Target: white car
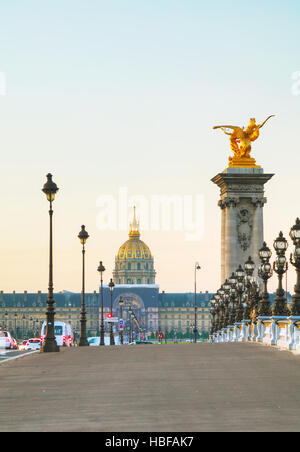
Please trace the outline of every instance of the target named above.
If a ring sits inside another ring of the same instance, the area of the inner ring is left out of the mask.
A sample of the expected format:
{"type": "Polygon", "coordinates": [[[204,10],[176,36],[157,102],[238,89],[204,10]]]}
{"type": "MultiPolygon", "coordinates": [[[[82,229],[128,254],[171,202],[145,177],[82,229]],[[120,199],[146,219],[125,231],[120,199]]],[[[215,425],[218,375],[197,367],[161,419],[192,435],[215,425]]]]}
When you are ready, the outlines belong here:
{"type": "Polygon", "coordinates": [[[24,345],[24,350],[40,350],[41,346],[41,340],[38,338],[32,338],[27,340],[24,345]]]}
{"type": "MultiPolygon", "coordinates": [[[[100,337],[89,337],[88,340],[90,346],[100,346],[100,337]]],[[[105,342],[105,346],[110,346],[110,337],[105,336],[104,341],[105,342]]],[[[115,345],[120,345],[120,341],[119,336],[115,336],[115,345]]]]}
{"type": "Polygon", "coordinates": [[[0,348],[9,349],[13,348],[12,347],[12,338],[9,332],[0,330],[0,348]]]}

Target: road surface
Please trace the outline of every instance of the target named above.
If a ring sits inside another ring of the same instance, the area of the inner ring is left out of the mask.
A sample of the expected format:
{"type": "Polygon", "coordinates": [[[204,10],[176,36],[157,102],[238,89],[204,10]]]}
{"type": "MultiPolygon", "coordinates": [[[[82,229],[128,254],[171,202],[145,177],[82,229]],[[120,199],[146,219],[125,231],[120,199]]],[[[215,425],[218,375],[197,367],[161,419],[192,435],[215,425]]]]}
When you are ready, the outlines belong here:
{"type": "Polygon", "coordinates": [[[300,358],[288,352],[256,344],[187,344],[76,348],[64,350],[57,354],[36,354],[0,364],[0,431],[52,431],[156,432],[267,431],[300,431],[300,358]]]}

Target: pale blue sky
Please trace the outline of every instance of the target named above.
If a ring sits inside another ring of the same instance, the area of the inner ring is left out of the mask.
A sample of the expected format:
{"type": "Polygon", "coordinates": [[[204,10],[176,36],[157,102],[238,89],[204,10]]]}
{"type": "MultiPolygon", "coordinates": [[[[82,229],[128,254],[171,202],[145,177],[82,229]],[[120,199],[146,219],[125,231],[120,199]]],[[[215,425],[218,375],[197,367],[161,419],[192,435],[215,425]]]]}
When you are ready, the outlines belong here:
{"type": "MultiPolygon", "coordinates": [[[[200,243],[186,244],[184,234],[147,232],[142,237],[152,249],[162,290],[192,291],[194,261],[199,260],[203,266],[201,289],[216,290],[219,284],[219,252],[220,219],[217,204],[219,193],[209,179],[225,168],[230,152],[228,141],[221,133],[212,131],[213,126],[222,123],[246,125],[252,115],[261,121],[271,114],[277,115],[263,130],[261,138],[254,144],[254,155],[267,172],[275,172],[276,176],[267,186],[268,205],[265,210],[266,238],[270,244],[281,228],[286,234],[299,212],[299,180],[300,152],[298,135],[299,125],[300,96],[293,96],[291,74],[300,70],[299,46],[300,38],[300,1],[233,1],[159,0],[61,1],[3,0],[0,7],[0,71],[7,75],[7,96],[0,98],[1,199],[2,209],[1,236],[5,237],[0,258],[1,290],[47,290],[47,206],[40,192],[46,173],[51,171],[61,188],[55,207],[56,249],[55,289],[80,290],[80,262],[76,237],[82,223],[86,224],[91,236],[89,244],[87,288],[92,291],[98,283],[95,269],[100,258],[104,261],[110,279],[115,254],[127,235],[122,232],[103,233],[96,228],[97,199],[102,193],[117,194],[119,186],[127,186],[131,194],[204,194],[206,234],[200,243]]],[[[291,287],[295,276],[291,273],[291,287]]]]}

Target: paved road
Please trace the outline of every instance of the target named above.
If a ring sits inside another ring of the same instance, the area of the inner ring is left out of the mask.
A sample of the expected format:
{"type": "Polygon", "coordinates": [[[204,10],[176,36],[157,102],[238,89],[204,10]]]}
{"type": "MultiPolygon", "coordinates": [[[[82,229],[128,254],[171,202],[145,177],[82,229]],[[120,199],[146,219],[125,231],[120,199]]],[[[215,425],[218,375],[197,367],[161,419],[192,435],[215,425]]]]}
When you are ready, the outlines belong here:
{"type": "Polygon", "coordinates": [[[6,360],[27,354],[29,353],[28,351],[10,350],[8,350],[0,349],[0,363],[6,360]]]}
{"type": "Polygon", "coordinates": [[[169,345],[76,348],[62,351],[58,354],[37,354],[0,364],[0,431],[49,431],[162,432],[244,431],[300,431],[300,357],[256,344],[179,344],[169,345]]]}

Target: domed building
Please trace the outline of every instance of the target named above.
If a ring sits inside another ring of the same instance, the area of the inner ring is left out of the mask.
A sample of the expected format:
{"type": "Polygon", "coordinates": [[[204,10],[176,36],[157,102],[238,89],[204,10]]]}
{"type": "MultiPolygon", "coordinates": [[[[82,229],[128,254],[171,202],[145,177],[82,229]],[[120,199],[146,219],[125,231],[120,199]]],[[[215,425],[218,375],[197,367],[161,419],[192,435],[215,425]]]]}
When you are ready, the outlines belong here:
{"type": "Polygon", "coordinates": [[[115,268],[113,272],[113,278],[116,284],[121,285],[151,285],[155,284],[155,277],[156,273],[154,269],[154,260],[149,248],[140,238],[140,230],[139,223],[136,218],[136,210],[134,206],[134,216],[133,221],[130,226],[129,239],[120,248],[115,260],[115,268]]]}

